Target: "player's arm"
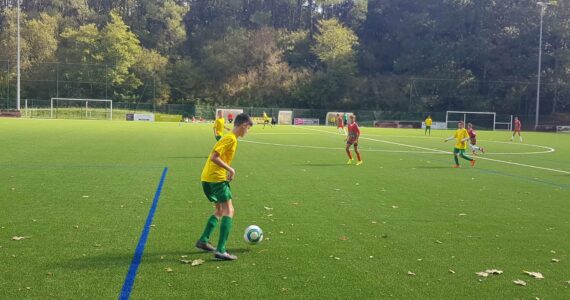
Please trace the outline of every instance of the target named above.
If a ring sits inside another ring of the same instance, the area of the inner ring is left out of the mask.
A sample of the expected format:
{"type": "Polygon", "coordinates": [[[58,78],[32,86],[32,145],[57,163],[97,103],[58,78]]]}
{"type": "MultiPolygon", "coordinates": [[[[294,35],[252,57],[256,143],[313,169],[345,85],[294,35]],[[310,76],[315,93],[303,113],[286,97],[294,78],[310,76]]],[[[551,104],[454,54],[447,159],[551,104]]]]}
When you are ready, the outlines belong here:
{"type": "Polygon", "coordinates": [[[450,140],[452,140],[456,137],[453,136],[451,136],[447,138],[443,141],[446,142],[450,140]]]}
{"type": "Polygon", "coordinates": [[[211,156],[210,160],[217,165],[223,168],[228,172],[227,177],[228,181],[231,181],[235,176],[235,170],[220,158],[220,154],[216,151],[214,151],[211,156]]]}

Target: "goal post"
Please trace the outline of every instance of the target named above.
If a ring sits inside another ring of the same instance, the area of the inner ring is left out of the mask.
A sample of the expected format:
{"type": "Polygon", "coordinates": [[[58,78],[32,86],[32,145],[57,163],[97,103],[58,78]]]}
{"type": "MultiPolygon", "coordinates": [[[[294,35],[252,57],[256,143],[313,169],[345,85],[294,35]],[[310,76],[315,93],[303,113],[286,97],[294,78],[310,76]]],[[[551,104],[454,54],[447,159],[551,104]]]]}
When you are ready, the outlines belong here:
{"type": "Polygon", "coordinates": [[[328,126],[336,126],[337,114],[344,119],[344,116],[346,113],[347,117],[347,118],[355,114],[351,112],[327,112],[325,121],[325,125],[328,126]]]}
{"type": "Polygon", "coordinates": [[[278,114],[278,124],[281,125],[291,125],[293,120],[293,111],[279,111],[278,114]]]}
{"type": "Polygon", "coordinates": [[[50,117],[53,119],[61,118],[74,119],[106,119],[113,120],[113,100],[107,99],[92,99],[70,98],[59,98],[55,97],[50,99],[50,117]]]}
{"type": "Polygon", "coordinates": [[[446,128],[455,128],[457,123],[461,121],[465,124],[470,122],[479,128],[486,128],[494,131],[499,129],[503,129],[510,130],[512,122],[512,115],[509,116],[511,120],[502,120],[501,116],[500,121],[499,121],[495,112],[485,112],[463,111],[446,111],[446,128]]]}
{"type": "Polygon", "coordinates": [[[222,117],[230,123],[233,123],[233,121],[236,117],[239,114],[243,113],[243,109],[231,108],[217,108],[215,113],[215,117],[214,118],[216,119],[218,114],[218,110],[222,112],[222,117]],[[228,115],[229,115],[232,114],[232,119],[230,120],[228,119],[228,115]]]}

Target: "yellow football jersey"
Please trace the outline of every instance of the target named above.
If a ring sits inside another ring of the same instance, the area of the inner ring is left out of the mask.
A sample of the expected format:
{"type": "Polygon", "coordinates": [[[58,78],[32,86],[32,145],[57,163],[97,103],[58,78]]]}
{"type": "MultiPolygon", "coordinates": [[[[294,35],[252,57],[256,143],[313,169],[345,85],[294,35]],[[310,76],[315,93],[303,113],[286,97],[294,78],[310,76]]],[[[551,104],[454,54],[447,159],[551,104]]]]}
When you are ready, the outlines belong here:
{"type": "Polygon", "coordinates": [[[455,148],[460,149],[466,149],[467,147],[467,141],[461,141],[464,139],[469,137],[469,135],[466,129],[464,128],[462,129],[457,129],[454,135],[454,138],[456,138],[456,141],[455,148]]]}
{"type": "Polygon", "coordinates": [[[211,161],[211,157],[214,152],[217,152],[222,160],[229,165],[230,165],[235,155],[237,147],[237,137],[233,132],[229,132],[229,133],[223,136],[215,145],[207,160],[202,172],[201,177],[201,181],[210,182],[222,182],[227,180],[227,171],[223,168],[211,161]]]}
{"type": "Polygon", "coordinates": [[[225,123],[225,122],[224,118],[219,118],[215,120],[214,126],[216,134],[216,136],[222,136],[225,123]]]}
{"type": "Polygon", "coordinates": [[[427,126],[431,126],[432,124],[432,119],[430,118],[426,118],[425,121],[425,125],[427,126]]]}

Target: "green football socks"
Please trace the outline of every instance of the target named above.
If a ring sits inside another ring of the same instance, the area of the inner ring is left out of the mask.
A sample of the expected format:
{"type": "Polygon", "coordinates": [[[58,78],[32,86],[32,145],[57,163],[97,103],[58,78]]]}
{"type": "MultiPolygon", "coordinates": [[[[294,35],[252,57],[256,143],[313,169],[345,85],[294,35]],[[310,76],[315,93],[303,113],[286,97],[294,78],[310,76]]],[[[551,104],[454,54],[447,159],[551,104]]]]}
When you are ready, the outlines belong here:
{"type": "Polygon", "coordinates": [[[226,243],[228,239],[231,229],[233,221],[231,217],[227,216],[223,216],[221,220],[220,234],[219,241],[217,247],[217,251],[221,253],[225,253],[226,251],[226,243]]]}
{"type": "Polygon", "coordinates": [[[212,234],[218,223],[218,218],[214,215],[213,215],[209,218],[203,233],[201,237],[200,236],[200,241],[207,243],[209,240],[212,234]]]}

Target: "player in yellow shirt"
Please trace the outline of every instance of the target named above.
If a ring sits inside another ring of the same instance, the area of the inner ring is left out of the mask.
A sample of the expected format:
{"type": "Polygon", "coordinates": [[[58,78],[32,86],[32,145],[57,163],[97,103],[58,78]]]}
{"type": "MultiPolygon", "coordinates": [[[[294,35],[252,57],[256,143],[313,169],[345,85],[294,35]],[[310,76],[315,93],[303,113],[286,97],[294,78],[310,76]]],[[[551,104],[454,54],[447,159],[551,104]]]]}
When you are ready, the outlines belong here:
{"type": "Polygon", "coordinates": [[[245,136],[253,123],[248,115],[243,113],[236,116],[233,130],[225,135],[216,143],[207,160],[201,175],[203,190],[208,200],[215,204],[215,210],[213,215],[209,218],[203,233],[196,243],[197,248],[211,252],[214,252],[214,257],[223,260],[236,260],[237,256],[230,254],[226,251],[226,245],[233,222],[234,208],[232,202],[232,194],[229,182],[235,178],[236,172],[230,165],[235,155],[237,147],[237,138],[245,136]],[[219,241],[216,249],[209,242],[210,237],[217,225],[221,221],[219,241]]]}
{"type": "Polygon", "coordinates": [[[225,121],[223,117],[222,112],[221,110],[218,110],[217,115],[217,117],[214,123],[214,127],[213,128],[216,141],[219,141],[221,138],[222,137],[224,128],[229,131],[231,130],[229,128],[225,126],[225,121]]]}
{"type": "Polygon", "coordinates": [[[431,128],[432,122],[431,115],[427,115],[429,116],[425,119],[425,126],[426,126],[425,130],[424,135],[429,131],[429,135],[431,136],[431,128]]]}
{"type": "Polygon", "coordinates": [[[465,155],[465,151],[467,148],[467,142],[470,138],[470,137],[467,131],[464,127],[464,124],[461,120],[458,124],[458,129],[456,130],[454,135],[444,140],[446,142],[450,140],[456,139],[456,143],[454,147],[454,157],[455,163],[454,168],[458,168],[460,167],[459,163],[458,156],[460,156],[464,159],[470,161],[471,166],[474,167],[475,163],[475,160],[465,155]]]}
{"type": "Polygon", "coordinates": [[[263,113],[264,124],[263,122],[263,127],[264,129],[266,125],[271,125],[269,126],[273,127],[273,124],[270,123],[270,119],[268,115],[267,115],[265,111],[263,113]]]}

